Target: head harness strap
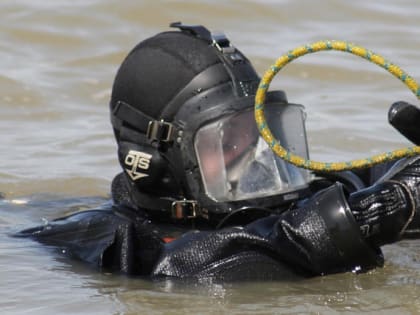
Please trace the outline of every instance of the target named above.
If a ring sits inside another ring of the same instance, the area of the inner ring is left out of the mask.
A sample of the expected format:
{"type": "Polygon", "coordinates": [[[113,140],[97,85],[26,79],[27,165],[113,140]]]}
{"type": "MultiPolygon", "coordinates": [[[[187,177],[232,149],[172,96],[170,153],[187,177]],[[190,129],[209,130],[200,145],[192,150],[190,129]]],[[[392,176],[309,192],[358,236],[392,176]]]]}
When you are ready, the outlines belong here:
{"type": "Polygon", "coordinates": [[[248,60],[242,53],[233,46],[231,44],[227,37],[222,33],[214,34],[204,27],[200,25],[183,25],[180,21],[172,24],[169,26],[178,28],[182,31],[202,39],[206,41],[210,44],[215,47],[218,56],[230,76],[236,95],[240,97],[244,96],[255,95],[260,79],[248,60]]]}
{"type": "Polygon", "coordinates": [[[119,129],[121,128],[123,123],[127,123],[133,128],[145,134],[147,133],[147,129],[150,121],[153,121],[154,119],[144,113],[140,110],[129,104],[123,101],[118,101],[115,107],[112,112],[111,119],[112,124],[119,129]]]}

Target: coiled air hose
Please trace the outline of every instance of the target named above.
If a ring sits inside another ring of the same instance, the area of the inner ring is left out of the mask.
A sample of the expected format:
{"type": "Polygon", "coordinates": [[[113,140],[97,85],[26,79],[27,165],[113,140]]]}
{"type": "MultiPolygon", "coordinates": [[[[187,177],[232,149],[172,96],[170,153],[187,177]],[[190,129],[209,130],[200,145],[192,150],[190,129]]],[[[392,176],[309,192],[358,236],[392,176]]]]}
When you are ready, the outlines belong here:
{"type": "Polygon", "coordinates": [[[383,153],[366,158],[342,162],[322,162],[309,160],[294,154],[283,147],[277,139],[273,135],[266,122],[264,111],[264,104],[267,91],[272,80],[277,73],[286,65],[297,58],[307,54],[321,51],[334,50],[350,53],[368,60],[385,69],[400,80],[420,99],[420,91],[419,84],[410,76],[396,65],[388,61],[381,56],[361,47],[342,41],[319,41],[312,44],[298,47],[277,59],[275,63],[266,71],[262,78],[256,94],[254,111],[256,123],[260,133],[263,138],[274,152],[281,158],[290,163],[298,167],[320,172],[333,172],[365,168],[381,163],[401,158],[420,154],[420,146],[414,146],[383,153]]]}

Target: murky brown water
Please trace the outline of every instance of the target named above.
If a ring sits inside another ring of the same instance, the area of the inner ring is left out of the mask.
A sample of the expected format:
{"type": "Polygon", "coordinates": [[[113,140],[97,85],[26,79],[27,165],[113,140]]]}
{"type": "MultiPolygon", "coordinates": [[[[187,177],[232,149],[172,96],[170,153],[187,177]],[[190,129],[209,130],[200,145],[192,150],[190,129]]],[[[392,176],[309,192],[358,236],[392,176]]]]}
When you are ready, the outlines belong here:
{"type": "MultiPolygon", "coordinates": [[[[108,116],[107,105],[114,73],[125,55],[138,41],[163,30],[173,21],[205,25],[212,29],[225,31],[235,45],[249,57],[261,73],[283,53],[299,45],[323,39],[342,39],[357,43],[383,55],[403,68],[414,77],[420,79],[419,41],[420,2],[413,0],[397,1],[311,1],[127,1],[105,0],[2,0],[0,4],[0,148],[2,165],[0,169],[0,191],[6,196],[0,203],[0,309],[2,314],[304,314],[377,314],[420,314],[420,241],[408,241],[385,248],[387,263],[385,267],[364,275],[342,274],[297,282],[212,285],[183,285],[171,282],[156,283],[114,275],[102,274],[85,265],[65,260],[51,250],[29,240],[8,238],[8,233],[66,213],[72,209],[92,207],[107,200],[110,181],[119,170],[108,116]]],[[[323,160],[345,160],[390,150],[408,144],[386,122],[387,108],[392,102],[402,99],[416,103],[414,96],[399,82],[383,70],[349,55],[330,52],[303,57],[280,72],[273,85],[285,89],[290,101],[306,105],[312,157],[323,160]]]]}

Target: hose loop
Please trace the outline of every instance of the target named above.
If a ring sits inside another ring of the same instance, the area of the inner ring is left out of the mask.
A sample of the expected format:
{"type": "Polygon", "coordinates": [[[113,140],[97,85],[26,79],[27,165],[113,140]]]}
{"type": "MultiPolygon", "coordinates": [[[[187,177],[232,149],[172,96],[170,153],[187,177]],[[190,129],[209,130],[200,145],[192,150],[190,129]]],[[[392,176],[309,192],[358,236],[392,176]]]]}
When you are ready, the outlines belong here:
{"type": "Polygon", "coordinates": [[[403,82],[413,93],[420,100],[420,89],[418,83],[398,66],[388,61],[381,56],[365,48],[342,41],[319,41],[312,44],[298,47],[281,56],[265,73],[262,78],[256,93],[254,111],[256,123],[262,137],[276,154],[284,160],[298,167],[320,172],[333,172],[366,168],[381,163],[420,154],[420,146],[414,146],[383,153],[366,158],[342,162],[321,162],[303,158],[285,149],[273,135],[266,122],[264,111],[266,93],[274,76],[286,65],[292,61],[304,55],[321,51],[335,50],[349,53],[363,58],[383,68],[403,82]]]}

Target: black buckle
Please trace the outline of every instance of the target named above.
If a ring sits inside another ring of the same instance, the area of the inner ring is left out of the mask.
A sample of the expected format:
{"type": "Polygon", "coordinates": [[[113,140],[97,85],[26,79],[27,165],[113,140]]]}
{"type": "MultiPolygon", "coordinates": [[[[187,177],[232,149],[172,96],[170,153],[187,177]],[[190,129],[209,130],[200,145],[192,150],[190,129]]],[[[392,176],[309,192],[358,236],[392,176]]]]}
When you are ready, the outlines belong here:
{"type": "Polygon", "coordinates": [[[177,219],[193,219],[197,217],[198,213],[198,205],[197,201],[193,200],[189,200],[183,199],[185,200],[178,200],[173,202],[172,205],[171,210],[172,218],[177,219]]]}
{"type": "Polygon", "coordinates": [[[219,34],[212,34],[212,43],[220,52],[225,53],[231,53],[235,52],[235,48],[232,46],[231,46],[230,42],[226,36],[222,33],[217,33],[219,34]]]}
{"type": "Polygon", "coordinates": [[[161,121],[153,120],[155,121],[150,121],[148,127],[147,132],[146,134],[149,139],[153,141],[165,142],[169,142],[173,140],[174,132],[174,126],[170,123],[166,122],[162,120],[161,121]]]}

